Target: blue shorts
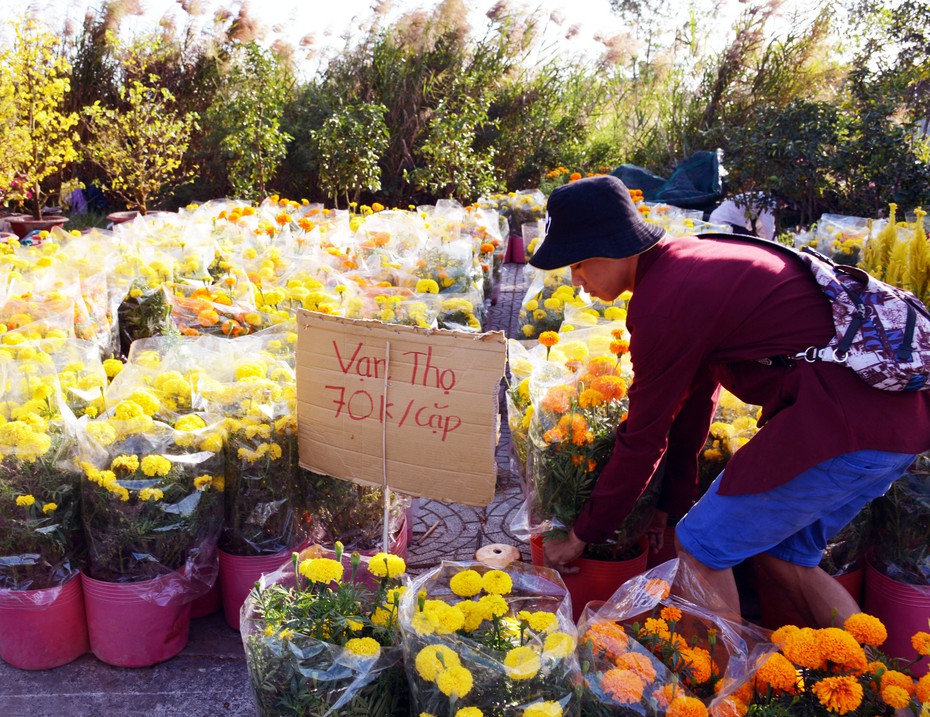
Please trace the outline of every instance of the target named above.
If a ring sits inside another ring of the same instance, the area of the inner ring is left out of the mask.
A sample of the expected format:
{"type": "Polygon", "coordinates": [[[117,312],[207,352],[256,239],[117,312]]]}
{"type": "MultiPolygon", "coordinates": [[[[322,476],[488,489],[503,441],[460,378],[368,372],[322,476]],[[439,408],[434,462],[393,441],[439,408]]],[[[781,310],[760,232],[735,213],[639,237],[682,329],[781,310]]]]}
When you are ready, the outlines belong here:
{"type": "Polygon", "coordinates": [[[718,476],[706,493],[677,525],[676,534],[683,548],[703,564],[717,570],[730,568],[754,555],[765,553],[790,563],[806,567],[816,567],[829,540],[854,518],[867,503],[884,494],[915,460],[915,455],[863,449],[822,462],[781,486],[761,493],[721,497],[717,492],[723,473],[718,476]]]}

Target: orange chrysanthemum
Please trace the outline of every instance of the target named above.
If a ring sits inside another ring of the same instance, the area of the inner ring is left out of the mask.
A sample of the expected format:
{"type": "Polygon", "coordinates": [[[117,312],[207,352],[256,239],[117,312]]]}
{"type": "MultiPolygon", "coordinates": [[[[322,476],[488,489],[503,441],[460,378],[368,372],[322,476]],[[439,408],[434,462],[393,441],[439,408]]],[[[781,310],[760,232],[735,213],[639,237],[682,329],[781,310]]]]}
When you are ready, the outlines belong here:
{"type": "Polygon", "coordinates": [[[629,352],[629,341],[621,339],[618,339],[611,342],[609,347],[611,352],[619,357],[629,352]]]}
{"type": "Polygon", "coordinates": [[[613,700],[621,704],[635,704],[641,701],[645,684],[642,678],[635,671],[616,668],[603,673],[601,680],[601,686],[605,694],[613,700]]]}
{"type": "Polygon", "coordinates": [[[797,692],[798,682],[798,673],[794,665],[780,653],[775,653],[759,668],[754,677],[757,691],[764,693],[770,688],[776,692],[793,694],[797,692]]]}
{"type": "Polygon", "coordinates": [[[627,384],[621,377],[612,375],[595,377],[590,384],[590,388],[599,392],[605,397],[605,400],[619,400],[625,397],[627,393],[627,384]]]}
{"type": "Polygon", "coordinates": [[[882,688],[882,702],[891,707],[897,710],[901,710],[908,706],[911,702],[911,697],[907,692],[896,685],[890,685],[882,688]]]}
{"type": "Polygon", "coordinates": [[[705,705],[698,698],[683,695],[679,695],[671,701],[666,711],[666,717],[706,717],[708,713],[705,705]]]}
{"type": "Polygon", "coordinates": [[[876,647],[884,643],[887,638],[887,631],[885,627],[879,619],[865,613],[856,613],[848,618],[844,623],[844,628],[861,644],[876,647]]]}
{"type": "Polygon", "coordinates": [[[558,333],[553,331],[545,331],[540,334],[538,338],[539,343],[547,348],[554,346],[559,343],[560,338],[558,333]]]}
{"type": "Polygon", "coordinates": [[[558,426],[558,430],[563,436],[570,437],[571,442],[575,445],[582,446],[592,442],[594,439],[593,433],[588,430],[587,423],[583,415],[577,414],[565,414],[560,420],[558,426]]]}
{"type": "Polygon", "coordinates": [[[826,677],[813,685],[812,691],[817,697],[822,705],[832,712],[842,715],[857,709],[861,703],[863,695],[863,688],[854,677],[850,676],[826,677]]]}
{"type": "Polygon", "coordinates": [[[586,409],[598,406],[606,402],[605,395],[595,389],[590,388],[584,390],[579,396],[578,402],[580,407],[586,409]]]}
{"type": "Polygon", "coordinates": [[[611,661],[615,660],[628,649],[629,637],[616,623],[604,621],[591,624],[584,633],[584,639],[590,643],[595,654],[603,654],[611,661]]]}
{"type": "Polygon", "coordinates": [[[655,679],[656,671],[650,658],[645,654],[637,652],[629,652],[616,657],[616,664],[618,668],[632,670],[642,677],[646,683],[650,683],[655,679]]]}
{"type": "Polygon", "coordinates": [[[549,389],[543,399],[542,404],[543,410],[556,414],[561,414],[565,413],[570,409],[572,400],[575,398],[576,393],[574,387],[565,384],[553,386],[549,389]]]}
{"type": "Polygon", "coordinates": [[[911,639],[912,646],[920,655],[925,656],[930,655],[930,633],[923,631],[921,631],[914,634],[911,639]]]}
{"type": "Polygon", "coordinates": [[[855,671],[861,672],[865,670],[868,662],[862,647],[851,634],[840,628],[829,627],[817,631],[821,655],[825,660],[855,671]]]}
{"type": "Polygon", "coordinates": [[[785,643],[780,650],[791,662],[800,667],[814,669],[821,667],[824,662],[820,646],[820,642],[817,637],[816,631],[810,628],[802,628],[785,635],[785,643]]]}

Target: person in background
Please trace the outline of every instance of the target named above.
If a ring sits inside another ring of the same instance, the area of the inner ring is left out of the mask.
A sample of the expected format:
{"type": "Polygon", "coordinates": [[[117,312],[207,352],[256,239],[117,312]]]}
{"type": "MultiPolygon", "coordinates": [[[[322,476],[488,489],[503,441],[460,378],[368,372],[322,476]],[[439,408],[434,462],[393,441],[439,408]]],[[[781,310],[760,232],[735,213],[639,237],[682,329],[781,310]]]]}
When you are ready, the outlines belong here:
{"type": "Polygon", "coordinates": [[[769,208],[770,204],[760,192],[753,194],[740,194],[724,201],[711,212],[708,220],[713,224],[725,224],[731,227],[734,232],[756,236],[769,240],[773,240],[775,236],[775,219],[769,208]]]}
{"type": "Polygon", "coordinates": [[[548,200],[545,239],[529,263],[543,271],[570,266],[573,283],[604,302],[632,290],[627,317],[634,378],[629,390],[629,412],[619,427],[612,456],[599,475],[595,490],[565,540],[544,542],[547,564],[563,570],[591,543],[604,542],[628,513],[666,456],[665,476],[657,516],[649,530],[654,544],[668,517],[677,518],[676,542],[680,559],[692,568],[733,613],[739,615],[739,595],[731,568],[755,555],[765,570],[781,583],[802,615],[814,626],[838,624],[859,609],[852,597],[818,566],[827,541],[907,470],[917,454],[930,449],[930,391],[898,392],[875,390],[842,364],[777,360],[826,343],[835,335],[830,306],[807,267],[777,249],[735,239],[666,236],[664,230],[641,219],[623,183],[613,176],[595,176],[556,188],[548,200]],[[761,405],[760,430],[732,459],[703,496],[698,496],[697,459],[707,437],[721,385],[747,403],[761,405]]]}

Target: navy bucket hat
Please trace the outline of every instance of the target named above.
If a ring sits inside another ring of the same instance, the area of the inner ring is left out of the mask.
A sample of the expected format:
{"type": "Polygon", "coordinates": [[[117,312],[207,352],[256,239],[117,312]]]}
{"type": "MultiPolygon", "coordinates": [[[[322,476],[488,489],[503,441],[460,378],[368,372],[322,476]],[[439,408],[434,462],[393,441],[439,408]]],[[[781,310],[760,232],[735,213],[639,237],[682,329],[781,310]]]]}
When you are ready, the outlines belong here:
{"type": "Polygon", "coordinates": [[[553,189],[547,203],[546,232],[544,241],[528,263],[545,271],[560,268],[591,258],[604,258],[621,259],[640,254],[655,245],[666,234],[664,229],[643,220],[623,182],[611,175],[600,175],[579,180],[553,189]]]}

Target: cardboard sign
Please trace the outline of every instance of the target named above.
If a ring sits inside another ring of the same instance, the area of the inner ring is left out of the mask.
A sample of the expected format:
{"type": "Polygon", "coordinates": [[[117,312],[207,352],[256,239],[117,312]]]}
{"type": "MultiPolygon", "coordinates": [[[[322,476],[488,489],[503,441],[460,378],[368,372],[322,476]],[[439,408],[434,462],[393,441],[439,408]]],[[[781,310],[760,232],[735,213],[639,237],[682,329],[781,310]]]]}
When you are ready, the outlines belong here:
{"type": "Polygon", "coordinates": [[[387,486],[407,494],[484,507],[494,499],[496,476],[495,450],[499,433],[498,388],[505,364],[505,339],[502,331],[480,334],[443,330],[432,330],[336,317],[302,310],[298,312],[297,379],[300,465],[312,471],[364,484],[381,485],[386,471],[387,486]]]}

